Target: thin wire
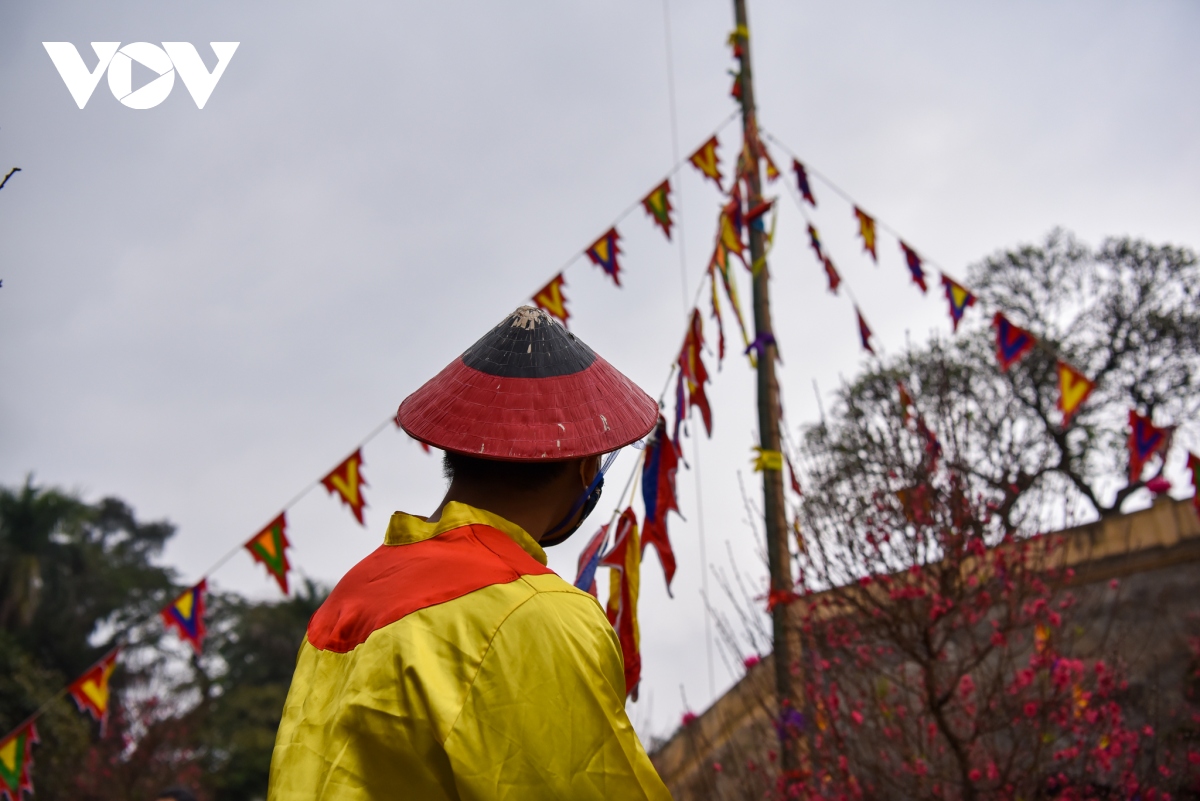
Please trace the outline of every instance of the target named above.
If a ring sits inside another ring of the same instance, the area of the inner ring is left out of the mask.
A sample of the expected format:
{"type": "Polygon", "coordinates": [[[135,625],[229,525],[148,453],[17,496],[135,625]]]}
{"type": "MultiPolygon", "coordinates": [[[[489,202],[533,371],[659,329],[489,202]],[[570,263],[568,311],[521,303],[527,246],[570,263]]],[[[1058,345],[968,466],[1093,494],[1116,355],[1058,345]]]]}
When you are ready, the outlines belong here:
{"type": "MultiPolygon", "coordinates": [[[[805,163],[806,172],[816,177],[848,203],[857,208],[861,208],[853,198],[830,179],[822,173],[805,163]]],[[[1058,360],[1067,361],[1062,355],[1042,338],[1035,335],[1034,339],[1036,348],[1058,360]]],[[[787,181],[789,193],[807,223],[812,224],[806,209],[798,194],[798,190],[787,181]]],[[[799,156],[784,143],[767,131],[761,131],[762,135],[798,162],[799,156]]],[[[908,245],[900,233],[877,217],[873,217],[878,227],[892,235],[895,239],[908,245]]],[[[936,261],[928,258],[922,250],[920,256],[922,263],[937,269],[943,276],[947,276],[946,270],[936,261]]],[[[858,303],[851,289],[847,283],[847,294],[857,308],[858,303]]],[[[977,298],[981,312],[987,317],[987,312],[981,298],[977,298]]],[[[881,355],[875,354],[876,359],[881,362],[881,355]]]]}
{"type": "MultiPolygon", "coordinates": [[[[214,564],[201,574],[203,578],[207,578],[245,548],[245,543],[241,543],[234,546],[217,560],[214,564]]],[[[323,482],[323,478],[314,481],[307,485],[290,500],[284,504],[281,511],[285,512],[289,510],[309,493],[323,482]]],[[[372,440],[388,426],[394,422],[394,417],[389,417],[378,425],[364,438],[360,441],[355,450],[361,449],[372,440]]]]}
{"type": "MultiPolygon", "coordinates": [[[[44,702],[20,724],[10,731],[18,731],[31,722],[36,720],[53,704],[64,697],[70,690],[71,684],[67,684],[44,702]]],[[[235,555],[243,551],[245,547],[244,541],[233,547],[201,574],[201,580],[205,580],[231,559],[235,555]]],[[[131,623],[112,638],[113,647],[121,647],[132,630],[141,624],[149,622],[154,616],[131,623]]],[[[393,422],[395,418],[389,417],[377,426],[357,444],[355,450],[361,449],[393,422]]],[[[286,512],[323,481],[319,479],[308,485],[284,505],[281,510],[286,512]]]]}
{"type": "MultiPolygon", "coordinates": [[[[663,0],[664,33],[673,155],[674,162],[679,162],[677,111],[674,77],[669,6],[669,0],[663,0]]],[[[697,507],[697,519],[701,568],[701,593],[705,599],[708,595],[708,566],[702,498],[703,494],[699,460],[699,438],[694,442],[693,457],[697,507]]],[[[687,307],[687,262],[683,221],[682,191],[676,193],[677,222],[682,301],[686,318],[689,314],[687,307]]],[[[704,609],[707,674],[710,700],[715,696],[715,680],[713,662],[713,647],[711,611],[706,603],[704,609]]]]}
{"type": "MultiPolygon", "coordinates": [[[[810,166],[808,162],[804,162],[805,172],[814,176],[848,203],[856,208],[862,209],[853,198],[824,174],[816,169],[810,166]]],[[[771,133],[760,129],[762,135],[798,162],[799,156],[771,133]]],[[[906,240],[893,228],[876,216],[872,215],[872,217],[879,228],[889,233],[898,240],[908,244],[906,240]]],[[[920,251],[922,261],[939,270],[942,274],[946,274],[945,269],[937,262],[927,257],[924,251],[920,251]]]]}
{"type": "MultiPolygon", "coordinates": [[[[672,156],[675,163],[680,162],[676,98],[673,63],[673,51],[671,41],[671,30],[669,8],[669,0],[663,0],[664,35],[668,94],[672,142],[672,156]]],[[[687,307],[687,275],[683,225],[682,192],[677,192],[676,207],[678,214],[678,227],[681,278],[681,299],[686,315],[687,307]]]]}
{"type": "MultiPolygon", "coordinates": [[[[604,231],[606,232],[619,224],[635,210],[642,205],[642,198],[630,204],[622,211],[604,231]]],[[[585,256],[587,251],[577,251],[559,267],[557,271],[550,277],[551,281],[585,256]]],[[[673,177],[690,161],[690,156],[683,159],[676,157],[676,161],[666,175],[667,180],[673,177]]],[[[707,139],[720,133],[736,118],[739,112],[734,111],[717,126],[707,139]]],[[[660,184],[657,183],[641,196],[643,198],[660,184]]]]}

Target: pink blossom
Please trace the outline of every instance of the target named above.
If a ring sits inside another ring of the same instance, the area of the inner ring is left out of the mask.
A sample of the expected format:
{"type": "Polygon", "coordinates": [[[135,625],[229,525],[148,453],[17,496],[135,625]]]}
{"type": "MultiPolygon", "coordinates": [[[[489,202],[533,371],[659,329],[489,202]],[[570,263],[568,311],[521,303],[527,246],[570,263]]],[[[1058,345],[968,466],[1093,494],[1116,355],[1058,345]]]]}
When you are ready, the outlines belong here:
{"type": "Polygon", "coordinates": [[[697,719],[697,715],[690,711],[688,711],[683,714],[682,719],[682,725],[685,727],[690,725],[697,719]]]}
{"type": "Polygon", "coordinates": [[[962,676],[959,683],[959,691],[964,699],[969,698],[976,688],[976,686],[970,674],[967,674],[962,676]]]}
{"type": "Polygon", "coordinates": [[[850,716],[855,725],[862,725],[864,719],[862,714],[859,711],[855,710],[851,712],[850,716]]]}
{"type": "Polygon", "coordinates": [[[761,661],[759,656],[755,655],[750,655],[744,659],[743,664],[745,669],[748,670],[752,668],[756,665],[761,661]]]}

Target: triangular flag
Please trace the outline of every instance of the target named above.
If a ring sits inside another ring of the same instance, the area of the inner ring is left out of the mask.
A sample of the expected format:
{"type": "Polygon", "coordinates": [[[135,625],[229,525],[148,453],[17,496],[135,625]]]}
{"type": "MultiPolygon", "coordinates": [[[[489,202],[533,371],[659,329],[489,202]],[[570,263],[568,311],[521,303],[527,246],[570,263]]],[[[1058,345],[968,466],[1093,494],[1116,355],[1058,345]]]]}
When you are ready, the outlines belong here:
{"type": "Polygon", "coordinates": [[[183,593],[160,612],[166,627],[175,629],[181,638],[190,643],[197,654],[201,653],[203,640],[206,633],[204,620],[205,608],[205,596],[207,585],[205,579],[183,593]]]}
{"type": "Polygon", "coordinates": [[[828,288],[831,293],[836,295],[841,281],[840,276],[831,259],[826,255],[823,260],[823,266],[827,276],[828,282],[828,288]]]}
{"type": "Polygon", "coordinates": [[[854,212],[859,224],[859,234],[863,241],[864,246],[864,250],[870,254],[873,260],[877,262],[876,245],[876,224],[874,219],[855,205],[854,212]]]}
{"type": "Polygon", "coordinates": [[[621,252],[618,245],[619,235],[614,227],[610,229],[584,252],[592,262],[603,269],[613,280],[616,285],[620,287],[618,255],[621,252]]]}
{"type": "Polygon", "coordinates": [[[598,598],[598,593],[595,579],[595,575],[600,563],[606,541],[609,525],[602,526],[587,544],[578,557],[577,568],[577,576],[574,586],[598,598]]]}
{"type": "Polygon", "coordinates": [[[1150,417],[1141,415],[1130,409],[1129,416],[1130,433],[1128,441],[1129,456],[1129,483],[1140,481],[1145,464],[1155,453],[1160,453],[1165,458],[1165,453],[1169,440],[1170,429],[1153,426],[1150,417]]]}
{"type": "Polygon", "coordinates": [[[720,308],[718,285],[718,279],[710,263],[709,273],[711,289],[711,304],[712,316],[716,323],[718,331],[718,370],[720,370],[722,365],[726,347],[723,320],[720,308]]]}
{"type": "Polygon", "coordinates": [[[643,207],[661,229],[669,240],[671,239],[671,230],[672,224],[671,213],[673,209],[669,196],[671,190],[669,179],[664,181],[647,195],[642,201],[643,207]]]}
{"type": "Polygon", "coordinates": [[[740,209],[732,202],[722,209],[719,221],[719,240],[729,253],[735,254],[744,260],[745,246],[741,235],[742,223],[740,209]]]}
{"type": "Polygon", "coordinates": [[[923,293],[927,293],[927,285],[925,279],[925,274],[922,266],[923,262],[919,255],[904,242],[899,242],[912,278],[913,283],[919,286],[923,293]]]}
{"type": "Polygon", "coordinates": [[[565,279],[563,274],[559,273],[545,286],[534,295],[533,300],[537,306],[556,318],[566,326],[570,315],[566,305],[567,300],[562,290],[565,286],[565,279]]]}
{"type": "Polygon", "coordinates": [[[1059,381],[1059,395],[1057,407],[1062,413],[1062,427],[1066,429],[1078,409],[1091,393],[1096,385],[1082,373],[1064,361],[1060,360],[1056,363],[1059,381]]]}
{"type": "Polygon", "coordinates": [[[668,595],[676,568],[676,559],[668,536],[667,515],[669,511],[679,512],[676,496],[675,483],[679,455],[674,444],[667,435],[666,420],[660,415],[651,443],[646,447],[642,471],[642,492],[645,510],[641,547],[643,554],[647,546],[654,546],[664,571],[668,595]]]}
{"type": "Polygon", "coordinates": [[[689,161],[705,176],[713,181],[723,192],[722,177],[719,167],[719,157],[717,153],[718,141],[716,136],[714,135],[689,157],[689,161]]]}
{"type": "Polygon", "coordinates": [[[286,551],[290,544],[286,536],[286,513],[281,513],[272,522],[246,542],[244,546],[251,554],[255,560],[263,564],[269,572],[276,580],[284,594],[288,594],[288,576],[290,565],[286,551]]]}
{"type": "Polygon", "coordinates": [[[736,72],[730,71],[730,73],[734,78],[729,95],[736,100],[741,101],[743,92],[742,74],[740,70],[736,72]]]}
{"type": "Polygon", "coordinates": [[[30,721],[0,740],[0,799],[7,801],[21,801],[24,793],[33,794],[31,770],[33,764],[32,751],[33,745],[40,742],[34,721],[30,721]]]}
{"type": "Polygon", "coordinates": [[[952,321],[953,332],[956,331],[966,309],[976,303],[976,297],[970,291],[943,273],[941,279],[949,305],[949,311],[952,321]]]}
{"type": "Polygon", "coordinates": [[[368,485],[361,473],[362,461],[361,447],[348,457],[323,479],[322,483],[329,492],[338,495],[345,504],[349,506],[360,525],[365,525],[363,512],[365,505],[365,498],[362,493],[362,488],[368,485]]]}
{"type": "Polygon", "coordinates": [[[861,342],[863,349],[875,356],[875,352],[870,343],[872,333],[859,309],[855,306],[861,342]]]}
{"type": "Polygon", "coordinates": [[[817,204],[814,196],[812,192],[807,172],[803,164],[797,160],[793,160],[792,168],[797,180],[797,186],[802,198],[815,208],[817,204]]]}
{"type": "MultiPolygon", "coordinates": [[[[681,386],[685,386],[688,406],[699,408],[707,433],[711,438],[712,428],[712,413],[710,404],[706,394],[705,386],[710,380],[702,358],[702,353],[704,344],[702,319],[698,309],[693,309],[692,316],[687,335],[678,359],[681,386]]],[[[676,419],[676,439],[678,439],[678,430],[681,420],[676,419]]]]}
{"type": "Polygon", "coordinates": [[[785,454],[785,460],[787,468],[790,485],[792,490],[799,496],[803,495],[802,489],[796,472],[789,455],[785,454]]]}
{"type": "Polygon", "coordinates": [[[81,712],[88,712],[100,725],[100,733],[103,738],[106,728],[110,698],[110,679],[115,667],[119,649],[115,648],[105,656],[69,686],[68,691],[81,712]]]}
{"type": "Polygon", "coordinates": [[[603,558],[601,564],[612,569],[609,581],[609,596],[606,610],[608,618],[616,631],[623,655],[626,695],[636,699],[640,677],[640,636],[637,613],[640,579],[641,550],[636,519],[632,508],[627,508],[617,521],[613,547],[603,558]]]}
{"type": "Polygon", "coordinates": [[[729,301],[741,332],[744,345],[749,345],[750,341],[747,327],[740,302],[736,278],[732,272],[727,250],[722,243],[718,241],[709,265],[709,271],[715,274],[719,274],[726,296],[729,301]]]}
{"type": "Polygon", "coordinates": [[[1193,488],[1193,492],[1192,503],[1197,515],[1200,515],[1200,458],[1188,451],[1187,458],[1187,465],[1189,477],[1193,488]]]}
{"type": "Polygon", "coordinates": [[[765,162],[766,174],[767,180],[772,183],[780,177],[781,172],[776,165],[765,147],[760,143],[760,149],[765,162]]]}
{"type": "Polygon", "coordinates": [[[815,253],[818,261],[823,261],[825,256],[819,234],[816,228],[810,223],[807,228],[811,246],[815,253]]]}
{"type": "Polygon", "coordinates": [[[996,351],[1001,370],[1006,372],[1012,365],[1019,361],[1032,349],[1036,340],[1030,332],[1013,324],[1003,313],[997,312],[993,319],[993,325],[996,329],[996,351]]]}

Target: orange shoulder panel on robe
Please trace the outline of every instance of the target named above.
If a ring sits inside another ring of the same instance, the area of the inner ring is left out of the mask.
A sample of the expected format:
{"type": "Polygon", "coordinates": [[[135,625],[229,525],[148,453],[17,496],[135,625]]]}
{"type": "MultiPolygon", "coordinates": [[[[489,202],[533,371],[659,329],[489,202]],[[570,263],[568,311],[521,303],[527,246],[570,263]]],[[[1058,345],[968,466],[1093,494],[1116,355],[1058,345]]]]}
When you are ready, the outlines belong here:
{"type": "Polygon", "coordinates": [[[507,520],[466,505],[450,503],[435,524],[400,512],[393,516],[384,544],[349,571],[311,620],[287,700],[272,759],[269,801],[402,798],[411,799],[669,799],[669,794],[652,767],[626,715],[623,667],[617,638],[595,599],[568,584],[546,567],[544,551],[527,533],[507,520]]]}

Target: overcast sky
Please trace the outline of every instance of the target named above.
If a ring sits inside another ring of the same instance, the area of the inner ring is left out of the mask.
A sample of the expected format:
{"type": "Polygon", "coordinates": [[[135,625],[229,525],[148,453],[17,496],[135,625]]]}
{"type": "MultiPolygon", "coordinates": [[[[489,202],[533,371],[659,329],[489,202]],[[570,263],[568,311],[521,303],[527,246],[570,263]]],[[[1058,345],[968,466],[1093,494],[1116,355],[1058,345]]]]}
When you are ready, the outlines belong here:
{"type": "MultiPolygon", "coordinates": [[[[538,288],[664,177],[674,163],[663,3],[613,0],[605,3],[7,2],[0,11],[0,172],[22,167],[0,194],[0,480],[15,485],[31,470],[40,482],[126,499],[144,519],[168,518],[180,528],[164,559],[191,581],[349,453],[416,388],[538,288]],[[178,81],[166,101],[149,111],[125,108],[102,80],[84,110],[77,109],[41,42],[72,41],[92,68],[91,41],[192,41],[212,68],[211,41],[241,42],[203,111],[178,81]]],[[[1200,248],[1200,6],[1193,2],[828,2],[751,0],[750,20],[762,124],[952,275],[996,249],[1036,240],[1060,224],[1092,243],[1120,233],[1200,248]]],[[[736,354],[713,376],[714,437],[687,453],[703,474],[703,517],[698,513],[696,472],[680,472],[682,520],[671,525],[680,568],[669,600],[656,559],[648,555],[642,581],[643,690],[631,714],[643,735],[670,733],[687,704],[697,712],[740,675],[716,657],[710,683],[701,590],[700,523],[710,561],[728,567],[731,553],[753,584],[766,582],[737,486],[755,436],[752,373],[736,354]]],[[[682,335],[684,300],[697,290],[710,247],[720,196],[689,167],[675,180],[683,236],[668,244],[639,208],[622,220],[622,288],[582,260],[566,273],[573,331],[654,395],[660,391],[682,335]],[[680,239],[686,247],[686,288],[681,286],[680,239]]],[[[785,195],[771,264],[786,413],[793,428],[817,416],[813,380],[825,396],[863,363],[851,304],[828,294],[795,208],[785,195]]],[[[429,513],[444,490],[437,461],[390,427],[366,446],[367,529],[319,487],[288,512],[295,566],[330,584],[380,542],[391,510],[429,513]]],[[[881,235],[879,267],[860,254],[850,206],[818,182],[816,223],[885,351],[949,330],[942,298],[913,290],[894,239],[881,235]]],[[[670,0],[679,150],[685,156],[729,117],[731,4],[723,0],[670,0]]],[[[268,599],[278,592],[261,568],[239,554],[215,575],[214,584],[268,599]]],[[[558,548],[550,564],[571,580],[579,541],[558,548]]],[[[627,453],[615,467],[608,511],[633,461],[627,453]]],[[[738,141],[733,124],[720,134],[725,146],[738,141]]]]}

